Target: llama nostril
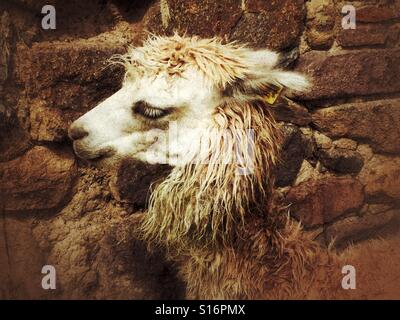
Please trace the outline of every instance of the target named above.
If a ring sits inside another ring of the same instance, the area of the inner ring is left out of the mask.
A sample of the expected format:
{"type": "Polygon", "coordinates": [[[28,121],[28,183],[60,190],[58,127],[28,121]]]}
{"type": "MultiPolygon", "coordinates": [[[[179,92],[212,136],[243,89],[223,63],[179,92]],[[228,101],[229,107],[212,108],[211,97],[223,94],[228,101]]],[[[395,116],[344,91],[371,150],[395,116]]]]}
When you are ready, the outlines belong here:
{"type": "Polygon", "coordinates": [[[81,139],[88,135],[88,132],[84,129],[82,127],[76,126],[71,126],[68,133],[69,136],[72,140],[76,140],[81,139]]]}

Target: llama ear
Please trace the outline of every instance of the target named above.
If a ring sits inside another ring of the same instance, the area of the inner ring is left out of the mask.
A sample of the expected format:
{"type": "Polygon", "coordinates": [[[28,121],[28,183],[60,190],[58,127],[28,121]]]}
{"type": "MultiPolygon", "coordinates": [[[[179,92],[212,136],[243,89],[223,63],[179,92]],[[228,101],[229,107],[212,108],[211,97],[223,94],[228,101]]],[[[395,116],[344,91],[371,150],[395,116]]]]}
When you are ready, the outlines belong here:
{"type": "Polygon", "coordinates": [[[296,72],[277,69],[274,69],[267,73],[259,79],[257,81],[265,84],[266,85],[270,84],[289,89],[301,92],[306,91],[310,88],[311,84],[307,77],[301,74],[296,72]]]}
{"type": "MultiPolygon", "coordinates": [[[[252,50],[246,53],[246,56],[249,68],[245,77],[237,80],[225,88],[224,93],[226,95],[242,101],[263,98],[268,104],[274,104],[284,88],[300,92],[309,90],[310,84],[309,80],[303,75],[299,73],[291,71],[287,71],[280,68],[281,58],[279,54],[267,49],[262,50],[252,50]]],[[[291,92],[285,93],[290,96],[291,92]]]]}
{"type": "Polygon", "coordinates": [[[311,87],[309,80],[303,75],[296,72],[277,69],[272,69],[270,70],[258,70],[251,73],[244,79],[240,79],[225,88],[224,95],[242,101],[263,99],[269,104],[273,105],[284,89],[289,89],[289,92],[284,93],[289,97],[292,96],[292,91],[301,92],[307,91],[311,87]]]}
{"type": "Polygon", "coordinates": [[[262,95],[265,89],[265,94],[270,94],[269,88],[276,92],[277,88],[280,90],[284,88],[297,91],[306,91],[310,86],[308,79],[303,75],[296,72],[284,70],[280,68],[281,64],[281,57],[279,54],[269,50],[258,50],[254,51],[250,51],[248,56],[250,68],[247,78],[242,80],[240,85],[242,85],[245,92],[253,92],[262,95]]]}
{"type": "Polygon", "coordinates": [[[248,57],[249,61],[256,65],[256,66],[265,68],[269,68],[269,69],[274,67],[278,64],[279,58],[279,54],[274,52],[267,49],[262,49],[264,50],[256,50],[248,52],[248,57]]]}

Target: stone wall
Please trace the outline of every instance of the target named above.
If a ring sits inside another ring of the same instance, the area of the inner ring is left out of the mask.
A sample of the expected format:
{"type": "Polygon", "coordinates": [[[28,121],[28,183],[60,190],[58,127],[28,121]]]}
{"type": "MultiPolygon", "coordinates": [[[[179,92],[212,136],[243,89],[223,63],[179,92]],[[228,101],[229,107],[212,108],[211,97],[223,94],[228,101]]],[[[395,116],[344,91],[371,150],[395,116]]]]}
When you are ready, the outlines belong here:
{"type": "Polygon", "coordinates": [[[400,230],[400,0],[333,1],[323,0],[300,1],[224,0],[100,1],[56,1],[5,0],[0,5],[0,269],[0,298],[182,298],[184,288],[177,279],[174,268],[163,260],[162,253],[146,254],[145,246],[132,236],[138,211],[142,211],[148,183],[169,168],[154,169],[140,164],[125,163],[112,179],[105,173],[81,163],[74,156],[66,134],[71,122],[118,89],[122,78],[122,69],[107,66],[107,59],[114,53],[123,52],[128,45],[141,43],[145,30],[168,35],[175,30],[207,37],[217,35],[230,40],[239,40],[257,48],[264,47],[285,52],[288,66],[305,72],[313,79],[313,90],[288,102],[281,100],[274,109],[274,114],[282,124],[285,135],[284,149],[276,186],[294,218],[302,221],[306,230],[315,233],[316,240],[326,246],[334,239],[339,249],[354,241],[392,235],[400,230]],[[41,267],[46,264],[55,265],[57,272],[57,290],[47,292],[41,288],[41,267]],[[44,4],[53,4],[57,11],[57,30],[41,29],[41,9],[44,4]],[[357,9],[357,29],[343,30],[341,10],[344,4],[353,4],[357,9]]]}

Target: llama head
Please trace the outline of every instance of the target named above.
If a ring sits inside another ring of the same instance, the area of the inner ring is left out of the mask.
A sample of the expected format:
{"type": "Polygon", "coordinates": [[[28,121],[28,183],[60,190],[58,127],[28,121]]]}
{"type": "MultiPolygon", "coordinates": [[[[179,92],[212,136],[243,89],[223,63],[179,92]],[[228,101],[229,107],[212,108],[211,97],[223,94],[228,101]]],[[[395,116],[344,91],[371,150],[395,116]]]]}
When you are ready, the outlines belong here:
{"type": "Polygon", "coordinates": [[[277,69],[279,55],[268,50],[253,50],[235,43],[224,44],[218,39],[203,39],[175,35],[171,37],[151,37],[140,47],[131,49],[127,54],[117,57],[113,60],[124,65],[126,72],[122,88],[112,96],[74,122],[70,128],[69,134],[74,141],[74,150],[79,157],[103,163],[114,163],[124,158],[130,158],[152,164],[169,164],[175,167],[168,178],[155,189],[150,199],[149,210],[144,227],[145,234],[152,240],[175,242],[192,237],[209,239],[208,234],[214,239],[219,234],[223,234],[242,216],[255,196],[266,193],[262,184],[270,181],[271,171],[276,162],[279,143],[276,125],[269,112],[265,97],[276,86],[302,91],[309,85],[304,77],[294,72],[277,69]],[[244,174],[237,168],[241,168],[251,174],[244,174]]]}
{"type": "Polygon", "coordinates": [[[303,77],[292,72],[278,70],[274,68],[278,61],[278,55],[268,50],[254,51],[235,44],[223,44],[217,39],[184,38],[176,35],[172,37],[153,37],[146,41],[142,47],[131,49],[126,55],[115,57],[115,62],[124,64],[126,71],[126,75],[120,90],[74,122],[70,128],[69,134],[74,141],[74,150],[79,157],[99,162],[111,162],[126,157],[132,158],[152,164],[165,163],[172,165],[182,165],[193,160],[200,150],[200,138],[211,128],[220,128],[216,115],[222,111],[222,106],[237,101],[245,103],[262,99],[270,85],[279,85],[300,90],[308,84],[303,77]]]}

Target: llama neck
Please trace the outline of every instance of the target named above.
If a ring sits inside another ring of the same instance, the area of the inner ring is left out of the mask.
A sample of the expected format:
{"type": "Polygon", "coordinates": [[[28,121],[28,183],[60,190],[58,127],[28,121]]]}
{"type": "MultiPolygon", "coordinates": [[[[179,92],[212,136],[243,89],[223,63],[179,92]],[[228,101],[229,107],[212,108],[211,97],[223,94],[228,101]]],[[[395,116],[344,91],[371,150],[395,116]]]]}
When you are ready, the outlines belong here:
{"type": "MultiPolygon", "coordinates": [[[[150,198],[149,209],[142,226],[144,238],[150,243],[162,244],[177,251],[194,248],[215,247],[223,247],[229,245],[237,235],[237,226],[246,223],[247,217],[265,215],[268,210],[268,203],[273,182],[272,171],[276,161],[278,129],[267,111],[256,106],[244,106],[240,110],[228,111],[224,110],[220,119],[216,119],[216,123],[227,123],[233,139],[247,135],[250,126],[254,133],[254,138],[251,142],[252,151],[251,170],[247,172],[241,172],[242,166],[235,162],[223,161],[211,161],[206,164],[190,164],[180,167],[175,167],[169,176],[155,188],[150,198]],[[234,112],[241,112],[239,116],[234,112]]],[[[213,148],[218,151],[216,155],[229,158],[235,151],[229,139],[223,139],[217,136],[213,148]]]]}

